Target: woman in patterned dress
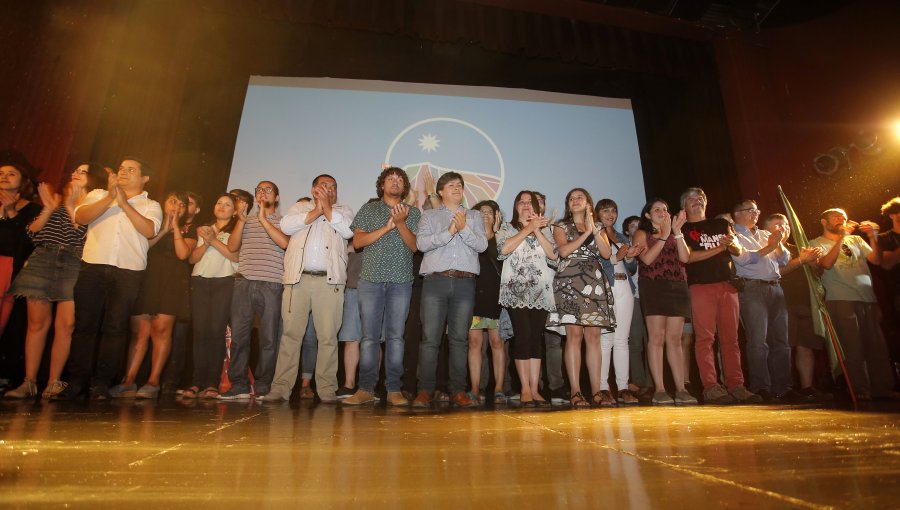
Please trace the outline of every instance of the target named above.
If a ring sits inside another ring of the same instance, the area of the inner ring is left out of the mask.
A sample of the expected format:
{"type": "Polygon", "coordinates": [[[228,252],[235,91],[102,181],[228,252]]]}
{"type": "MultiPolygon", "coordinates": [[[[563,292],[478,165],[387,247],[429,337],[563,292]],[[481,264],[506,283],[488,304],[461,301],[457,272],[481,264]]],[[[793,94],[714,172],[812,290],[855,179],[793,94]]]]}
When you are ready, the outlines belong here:
{"type": "Polygon", "coordinates": [[[580,388],[580,378],[582,339],[586,344],[585,363],[587,367],[591,386],[592,402],[600,406],[602,398],[600,391],[601,357],[600,343],[602,328],[615,328],[615,320],[612,310],[612,294],[610,286],[600,264],[600,256],[608,258],[612,253],[606,234],[593,221],[593,202],[589,193],[581,188],[576,188],[567,193],[564,216],[554,231],[555,242],[559,248],[560,263],[554,282],[554,293],[558,324],[552,320],[547,326],[565,325],[566,339],[564,360],[571,387],[571,405],[576,408],[588,407],[592,404],[586,400],[580,388]]]}
{"type": "Polygon", "coordinates": [[[498,260],[504,260],[502,271],[499,303],[507,308],[515,333],[511,349],[521,384],[521,406],[541,406],[549,404],[538,392],[538,383],[540,379],[543,348],[543,332],[548,313],[554,310],[553,283],[553,272],[549,265],[555,265],[557,259],[556,248],[548,228],[549,220],[539,214],[539,202],[534,192],[522,191],[516,196],[512,221],[503,224],[496,235],[498,255],[498,260]]]}

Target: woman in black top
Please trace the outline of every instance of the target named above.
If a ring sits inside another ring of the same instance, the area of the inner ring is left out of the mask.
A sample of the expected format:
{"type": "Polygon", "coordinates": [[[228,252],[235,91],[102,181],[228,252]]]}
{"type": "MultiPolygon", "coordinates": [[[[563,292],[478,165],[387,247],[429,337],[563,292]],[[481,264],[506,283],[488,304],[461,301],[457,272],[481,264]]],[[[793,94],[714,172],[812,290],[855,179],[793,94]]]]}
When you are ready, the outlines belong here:
{"type": "Polygon", "coordinates": [[[163,205],[165,217],[159,233],[149,241],[148,261],[131,320],[131,331],[132,339],[129,346],[125,377],[122,383],[110,389],[110,395],[114,398],[136,397],[141,398],[156,398],[160,388],[160,377],[171,350],[173,329],[176,319],[187,317],[190,305],[189,293],[191,269],[188,259],[197,242],[196,229],[192,228],[185,233],[179,223],[185,215],[188,197],[185,192],[169,192],[163,205]],[[135,381],[147,350],[152,339],[151,370],[147,381],[139,390],[136,386],[135,381]]]}
{"type": "Polygon", "coordinates": [[[26,232],[26,228],[40,212],[40,206],[31,202],[34,189],[30,179],[27,166],[21,161],[1,161],[0,166],[0,336],[4,332],[14,305],[14,296],[7,293],[11,283],[33,250],[33,245],[26,232]]]}
{"type": "Polygon", "coordinates": [[[506,355],[504,349],[504,342],[499,333],[499,321],[501,309],[499,301],[500,278],[502,262],[498,260],[498,255],[495,235],[502,222],[502,214],[496,201],[488,200],[477,203],[472,209],[480,212],[485,225],[485,231],[488,241],[488,245],[484,252],[479,254],[480,272],[476,282],[475,302],[472,323],[468,336],[469,343],[468,362],[471,385],[470,399],[475,400],[479,398],[482,368],[482,349],[485,330],[491,348],[495,383],[494,392],[494,404],[505,403],[506,397],[503,392],[506,366],[506,355]]]}

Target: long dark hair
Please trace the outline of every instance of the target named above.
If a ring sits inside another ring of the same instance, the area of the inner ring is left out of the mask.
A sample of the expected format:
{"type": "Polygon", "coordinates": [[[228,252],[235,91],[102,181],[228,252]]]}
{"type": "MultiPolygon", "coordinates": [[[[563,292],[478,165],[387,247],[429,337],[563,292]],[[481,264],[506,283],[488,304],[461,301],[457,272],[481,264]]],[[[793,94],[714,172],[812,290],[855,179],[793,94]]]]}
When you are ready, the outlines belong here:
{"type": "Polygon", "coordinates": [[[74,166],[71,172],[63,175],[59,182],[59,191],[64,193],[66,188],[72,180],[72,176],[77,168],[83,165],[88,165],[87,183],[83,191],[87,193],[95,189],[107,187],[108,178],[108,174],[104,166],[99,163],[91,161],[79,161],[74,166]]]}
{"type": "Polygon", "coordinates": [[[533,210],[535,214],[539,214],[540,209],[538,197],[534,191],[523,190],[518,193],[515,198],[511,223],[516,229],[521,230],[523,227],[519,218],[519,214],[517,209],[517,205],[521,197],[526,194],[530,197],[533,210]]]}
{"type": "Polygon", "coordinates": [[[656,231],[653,226],[651,220],[647,218],[654,204],[661,203],[665,205],[668,210],[669,205],[668,202],[662,198],[654,197],[649,200],[641,210],[640,217],[639,229],[644,231],[649,235],[653,235],[656,231]]]}
{"type": "Polygon", "coordinates": [[[587,202],[586,207],[587,211],[593,211],[593,200],[589,192],[585,188],[574,188],[567,193],[565,199],[565,205],[563,218],[561,219],[561,223],[574,222],[573,216],[569,204],[569,200],[572,194],[576,192],[582,192],[585,196],[587,202]]]}

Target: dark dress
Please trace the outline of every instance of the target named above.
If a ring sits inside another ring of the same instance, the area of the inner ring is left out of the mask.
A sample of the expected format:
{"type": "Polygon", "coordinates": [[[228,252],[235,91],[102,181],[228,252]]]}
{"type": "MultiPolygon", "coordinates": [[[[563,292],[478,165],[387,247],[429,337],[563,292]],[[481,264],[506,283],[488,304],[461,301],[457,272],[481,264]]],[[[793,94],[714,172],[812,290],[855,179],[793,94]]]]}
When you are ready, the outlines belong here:
{"type": "MultiPolygon", "coordinates": [[[[135,304],[134,315],[147,314],[151,315],[162,314],[173,315],[182,320],[190,318],[190,288],[191,266],[187,260],[179,260],[175,252],[173,235],[170,231],[148,250],[148,257],[147,268],[144,273],[140,291],[135,304]]],[[[196,229],[192,227],[182,236],[187,239],[196,239],[196,229]]]]}
{"type": "Polygon", "coordinates": [[[484,252],[479,254],[480,272],[476,280],[475,301],[473,315],[477,317],[499,320],[501,309],[499,302],[500,282],[500,277],[502,269],[502,261],[497,260],[498,254],[496,239],[492,237],[488,241],[488,245],[484,252]]]}

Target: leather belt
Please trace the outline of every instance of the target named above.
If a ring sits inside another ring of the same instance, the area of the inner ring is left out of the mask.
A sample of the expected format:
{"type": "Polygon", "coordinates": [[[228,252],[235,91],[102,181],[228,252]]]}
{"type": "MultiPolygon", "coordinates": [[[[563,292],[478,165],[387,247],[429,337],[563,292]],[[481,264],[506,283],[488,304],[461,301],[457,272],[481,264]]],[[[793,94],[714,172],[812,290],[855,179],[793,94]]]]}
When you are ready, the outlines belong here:
{"type": "Polygon", "coordinates": [[[628,279],[627,275],[624,273],[615,273],[614,275],[614,279],[617,280],[623,280],[623,281],[628,279]]]}
{"type": "Polygon", "coordinates": [[[475,273],[465,271],[453,270],[447,270],[433,273],[451,278],[461,278],[465,279],[478,277],[475,273]]]}
{"type": "Polygon", "coordinates": [[[304,270],[303,272],[302,270],[302,274],[312,276],[323,277],[327,276],[327,272],[325,271],[308,271],[304,270]]]}
{"type": "Polygon", "coordinates": [[[780,280],[772,280],[754,279],[744,278],[743,280],[748,283],[752,283],[772,285],[772,286],[779,285],[780,285],[780,280]]]}

